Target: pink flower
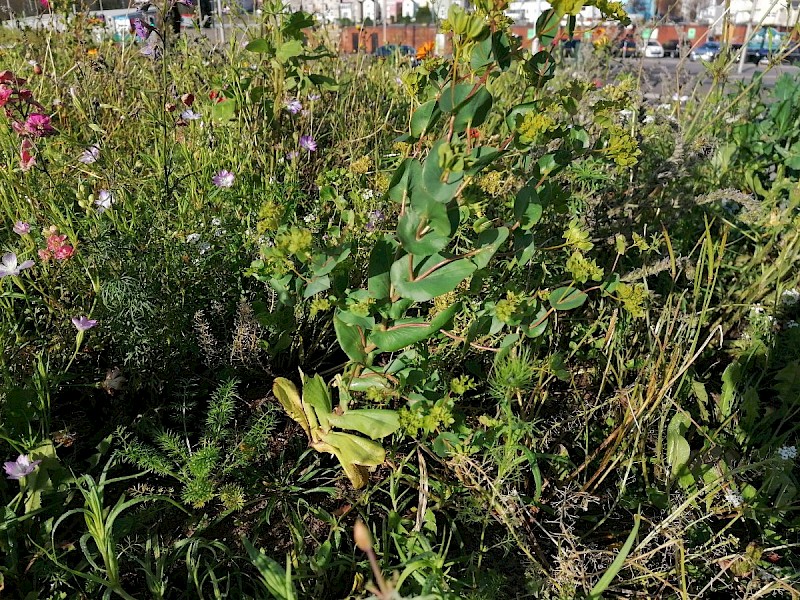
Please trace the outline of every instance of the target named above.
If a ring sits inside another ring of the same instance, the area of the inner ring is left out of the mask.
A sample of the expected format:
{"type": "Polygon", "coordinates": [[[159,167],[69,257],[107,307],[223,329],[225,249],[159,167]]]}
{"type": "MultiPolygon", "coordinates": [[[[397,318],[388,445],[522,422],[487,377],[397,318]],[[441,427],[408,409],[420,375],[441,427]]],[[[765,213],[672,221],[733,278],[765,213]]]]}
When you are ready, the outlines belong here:
{"type": "Polygon", "coordinates": [[[61,260],[61,261],[69,259],[74,253],[74,249],[70,244],[65,244],[60,247],[53,252],[54,256],[57,260],[61,260]]]}
{"type": "Polygon", "coordinates": [[[73,256],[75,248],[66,242],[66,235],[59,235],[54,233],[47,237],[47,250],[39,250],[39,255],[43,260],[47,260],[51,255],[56,259],[61,261],[66,260],[73,256]]]}
{"type": "Polygon", "coordinates": [[[50,252],[54,252],[64,244],[66,239],[66,235],[51,234],[46,240],[47,248],[50,252]]]}
{"type": "Polygon", "coordinates": [[[50,6],[49,4],[49,0],[40,0],[40,3],[43,9],[47,10],[50,6]]]}
{"type": "Polygon", "coordinates": [[[36,138],[49,136],[58,133],[51,124],[51,119],[49,116],[39,113],[32,113],[27,118],[23,127],[25,133],[36,138]]]}
{"type": "Polygon", "coordinates": [[[73,317],[71,320],[73,324],[78,330],[80,332],[86,331],[92,328],[97,325],[98,321],[84,316],[79,317],[73,317]]]}
{"type": "Polygon", "coordinates": [[[4,469],[8,478],[14,480],[19,480],[33,472],[42,461],[41,460],[31,461],[28,455],[19,455],[16,461],[4,462],[4,469]]]}
{"type": "Polygon", "coordinates": [[[232,172],[223,169],[216,174],[212,177],[212,182],[216,187],[221,188],[229,188],[233,186],[235,180],[235,176],[232,172]]]}
{"type": "Polygon", "coordinates": [[[36,159],[32,151],[33,149],[33,143],[28,139],[26,138],[22,140],[20,151],[20,167],[24,173],[25,172],[31,169],[36,163],[36,159]]]}
{"type": "Polygon", "coordinates": [[[44,261],[48,261],[52,256],[51,252],[49,250],[45,249],[38,249],[37,253],[40,259],[44,261]]]}
{"type": "Polygon", "coordinates": [[[13,232],[21,236],[28,234],[30,231],[30,224],[26,222],[20,221],[16,221],[12,228],[13,232]]]}
{"type": "Polygon", "coordinates": [[[300,137],[299,142],[300,147],[310,152],[313,152],[317,150],[317,143],[312,136],[308,135],[304,135],[300,137]]]}

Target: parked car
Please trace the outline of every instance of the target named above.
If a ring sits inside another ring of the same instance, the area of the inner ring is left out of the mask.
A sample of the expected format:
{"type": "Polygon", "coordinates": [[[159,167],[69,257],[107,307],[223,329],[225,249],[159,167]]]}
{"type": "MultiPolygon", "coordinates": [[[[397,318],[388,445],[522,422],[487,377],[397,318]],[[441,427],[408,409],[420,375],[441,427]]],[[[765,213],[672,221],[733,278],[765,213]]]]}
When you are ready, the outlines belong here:
{"type": "Polygon", "coordinates": [[[720,42],[707,42],[693,49],[690,53],[689,57],[691,61],[704,60],[708,61],[716,58],[721,53],[722,49],[720,42]]]}
{"type": "Polygon", "coordinates": [[[649,40],[642,49],[642,53],[644,57],[651,58],[664,58],[664,48],[658,41],[654,40],[649,40]]]}
{"type": "Polygon", "coordinates": [[[387,58],[398,54],[404,57],[414,57],[416,54],[416,49],[410,46],[404,45],[399,46],[392,44],[388,44],[379,47],[374,51],[373,56],[381,58],[387,58]]]}
{"type": "Polygon", "coordinates": [[[631,57],[635,57],[639,55],[639,49],[634,41],[630,39],[620,40],[613,52],[614,56],[631,57]]]}
{"type": "Polygon", "coordinates": [[[795,41],[788,44],[774,48],[766,46],[756,47],[755,48],[748,45],[746,59],[749,62],[757,64],[763,61],[769,61],[776,57],[780,56],[783,62],[794,64],[800,63],[800,49],[795,41]]]}
{"type": "Polygon", "coordinates": [[[687,40],[680,41],[676,39],[672,39],[662,43],[665,57],[675,58],[679,58],[683,55],[685,50],[691,47],[691,42],[687,40]]]}

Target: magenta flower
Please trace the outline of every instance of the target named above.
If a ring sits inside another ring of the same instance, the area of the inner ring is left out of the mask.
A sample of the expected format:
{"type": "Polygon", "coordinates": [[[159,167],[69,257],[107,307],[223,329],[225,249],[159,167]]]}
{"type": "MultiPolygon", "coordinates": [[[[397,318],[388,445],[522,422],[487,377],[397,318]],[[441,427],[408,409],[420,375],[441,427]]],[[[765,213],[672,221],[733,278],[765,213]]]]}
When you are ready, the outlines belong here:
{"type": "Polygon", "coordinates": [[[18,259],[15,253],[10,252],[3,255],[2,259],[0,261],[0,278],[7,276],[18,276],[22,270],[28,269],[34,265],[34,260],[27,260],[20,264],[18,263],[18,259]]]}
{"type": "Polygon", "coordinates": [[[297,114],[303,109],[302,104],[299,100],[295,99],[291,99],[286,101],[286,110],[292,114],[297,114]]]}
{"type": "Polygon", "coordinates": [[[82,163],[88,165],[93,163],[97,161],[99,157],[100,152],[100,148],[96,145],[92,145],[85,150],[81,155],[78,160],[82,163]]]}
{"type": "Polygon", "coordinates": [[[235,178],[235,176],[232,172],[222,169],[217,174],[212,177],[212,183],[218,188],[229,188],[233,186],[235,178]]]}
{"type": "Polygon", "coordinates": [[[8,102],[12,95],[13,95],[14,91],[11,87],[4,84],[0,84],[0,107],[5,106],[8,102]]]}
{"type": "Polygon", "coordinates": [[[32,113],[27,118],[23,126],[24,132],[31,136],[36,138],[54,135],[58,132],[56,130],[51,124],[51,119],[49,116],[39,113],[32,113]]]}
{"type": "Polygon", "coordinates": [[[313,152],[317,150],[317,143],[312,136],[308,135],[304,135],[300,137],[299,143],[300,147],[310,152],[313,152]]]}
{"type": "Polygon", "coordinates": [[[22,141],[20,149],[20,167],[24,173],[32,168],[36,163],[36,158],[33,152],[33,144],[29,139],[25,138],[22,141]]]}
{"type": "Polygon", "coordinates": [[[16,461],[4,462],[4,469],[8,478],[12,480],[19,480],[33,472],[42,461],[41,460],[31,461],[28,455],[19,455],[16,461]]]}
{"type": "Polygon", "coordinates": [[[16,221],[13,226],[12,229],[13,232],[20,236],[27,235],[30,231],[30,224],[26,222],[20,221],[16,221]]]}
{"type": "Polygon", "coordinates": [[[73,324],[78,330],[79,332],[83,332],[88,330],[94,327],[98,322],[97,320],[91,319],[85,316],[81,316],[79,317],[73,317],[71,320],[73,324]]]}

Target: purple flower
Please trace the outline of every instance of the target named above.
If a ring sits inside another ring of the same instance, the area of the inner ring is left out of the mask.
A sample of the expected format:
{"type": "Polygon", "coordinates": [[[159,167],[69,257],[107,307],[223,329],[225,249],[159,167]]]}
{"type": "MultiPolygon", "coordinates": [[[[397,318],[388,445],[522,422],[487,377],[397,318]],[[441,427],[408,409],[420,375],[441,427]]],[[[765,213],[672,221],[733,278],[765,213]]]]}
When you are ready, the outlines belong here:
{"type": "Polygon", "coordinates": [[[32,113],[27,118],[23,126],[23,132],[26,134],[36,138],[55,135],[57,132],[51,124],[51,119],[49,116],[39,113],[32,113]]]}
{"type": "Polygon", "coordinates": [[[26,235],[30,232],[31,227],[29,223],[21,221],[16,221],[12,228],[13,232],[21,236],[26,235]]]}
{"type": "Polygon", "coordinates": [[[308,135],[304,135],[300,137],[299,143],[300,147],[310,152],[313,152],[317,150],[317,143],[312,136],[308,135]]]}
{"type": "Polygon", "coordinates": [[[286,101],[285,106],[286,104],[286,110],[292,114],[298,114],[302,109],[302,105],[300,101],[296,99],[291,99],[286,101]]]}
{"type": "Polygon", "coordinates": [[[88,165],[93,163],[97,161],[99,157],[100,152],[100,148],[96,145],[92,145],[85,150],[81,155],[78,160],[82,163],[88,165]]]}
{"type": "Polygon", "coordinates": [[[28,455],[19,455],[16,461],[4,462],[4,469],[8,478],[12,480],[19,480],[33,472],[42,461],[41,460],[31,461],[28,455]]]}
{"type": "Polygon", "coordinates": [[[134,27],[136,36],[143,40],[146,40],[150,34],[150,30],[142,21],[142,20],[137,18],[133,22],[134,27]]]}
{"type": "Polygon", "coordinates": [[[18,276],[22,270],[32,267],[34,264],[34,260],[28,260],[18,265],[18,260],[16,254],[12,252],[3,255],[0,265],[0,277],[9,276],[18,276]]]}
{"type": "Polygon", "coordinates": [[[79,332],[83,332],[88,330],[92,328],[96,325],[98,321],[84,316],[79,317],[73,317],[71,320],[73,324],[78,330],[79,332]]]}
{"type": "Polygon", "coordinates": [[[320,94],[314,93],[310,93],[308,96],[309,101],[314,102],[320,100],[321,97],[320,94]]]}
{"type": "Polygon", "coordinates": [[[375,210],[368,213],[369,220],[365,226],[368,231],[373,231],[379,223],[383,222],[385,218],[384,214],[379,210],[375,210]]]}
{"type": "Polygon", "coordinates": [[[218,188],[229,188],[233,186],[235,178],[235,176],[232,172],[222,169],[217,174],[212,177],[212,183],[218,188]]]}
{"type": "Polygon", "coordinates": [[[187,109],[181,113],[180,117],[185,121],[197,120],[201,118],[200,114],[195,112],[190,109],[187,109]]]}
{"type": "Polygon", "coordinates": [[[293,150],[293,151],[288,152],[286,155],[286,159],[290,161],[295,161],[298,157],[298,152],[293,150]]]}
{"type": "Polygon", "coordinates": [[[101,214],[105,211],[111,208],[113,201],[113,195],[107,190],[103,189],[98,192],[98,196],[94,203],[97,208],[96,209],[99,214],[101,214]]]}

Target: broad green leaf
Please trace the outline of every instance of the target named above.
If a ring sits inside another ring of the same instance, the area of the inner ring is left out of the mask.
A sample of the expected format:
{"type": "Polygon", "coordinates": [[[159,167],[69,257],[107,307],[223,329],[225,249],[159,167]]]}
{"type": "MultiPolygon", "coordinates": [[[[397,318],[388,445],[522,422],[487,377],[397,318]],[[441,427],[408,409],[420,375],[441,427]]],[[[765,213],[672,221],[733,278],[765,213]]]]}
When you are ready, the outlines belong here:
{"type": "Polygon", "coordinates": [[[310,427],[304,411],[300,395],[294,383],[284,377],[279,377],[274,380],[273,387],[273,393],[289,416],[295,421],[298,422],[310,438],[310,427]]]}
{"type": "Polygon", "coordinates": [[[552,291],[548,299],[551,306],[557,310],[571,310],[579,307],[584,304],[588,297],[584,292],[570,286],[565,286],[552,291]]]}
{"type": "Polygon", "coordinates": [[[368,289],[370,296],[378,300],[389,297],[391,284],[389,272],[397,246],[393,239],[384,237],[375,243],[371,252],[368,267],[368,289]]]}
{"type": "Polygon", "coordinates": [[[486,267],[491,259],[507,239],[510,233],[507,227],[494,228],[482,232],[478,237],[475,247],[478,251],[476,254],[469,258],[479,270],[486,267]]]}
{"type": "Polygon", "coordinates": [[[276,52],[276,59],[281,62],[286,62],[290,59],[298,56],[303,53],[303,43],[299,40],[289,40],[279,46],[276,52]]]}
{"type": "Polygon", "coordinates": [[[385,451],[381,445],[375,442],[359,436],[332,431],[320,436],[321,441],[337,449],[339,452],[344,462],[365,466],[377,466],[383,463],[385,459],[385,451]]]}
{"type": "MultiPolygon", "coordinates": [[[[536,34],[540,41],[542,47],[550,46],[554,41],[555,37],[558,33],[561,19],[561,14],[554,10],[550,9],[543,12],[537,20],[536,27],[536,34]]],[[[553,57],[549,57],[551,61],[553,57]]]]}
{"type": "Polygon", "coordinates": [[[436,100],[431,100],[419,106],[414,112],[411,118],[410,127],[410,132],[412,137],[417,139],[423,136],[435,123],[438,119],[441,113],[438,108],[438,104],[436,100]]]}
{"type": "Polygon", "coordinates": [[[256,53],[272,53],[272,48],[268,42],[264,39],[255,39],[250,42],[245,46],[245,50],[256,53]]]}
{"type": "Polygon", "coordinates": [[[446,175],[439,164],[438,151],[444,141],[438,141],[432,147],[421,169],[421,177],[415,177],[411,184],[411,202],[420,209],[428,204],[428,197],[440,203],[446,204],[454,197],[463,179],[463,173],[448,172],[446,175]]]}
{"type": "Polygon", "coordinates": [[[414,256],[409,254],[400,258],[393,263],[390,272],[392,284],[400,295],[419,302],[430,300],[453,290],[476,270],[476,265],[467,259],[461,259],[437,254],[425,257],[414,256]]]}
{"type": "Polygon", "coordinates": [[[237,102],[233,99],[228,99],[223,102],[216,103],[212,106],[211,113],[212,119],[219,121],[229,121],[235,118],[237,110],[237,102]]]}
{"type": "Polygon", "coordinates": [[[473,83],[462,83],[448,86],[444,89],[439,100],[439,105],[442,112],[449,113],[454,113],[467,101],[475,86],[473,83]]]}
{"type": "Polygon", "coordinates": [[[493,105],[493,98],[486,88],[481,86],[475,94],[462,106],[457,110],[453,125],[454,131],[458,132],[463,131],[468,127],[476,127],[482,124],[486,119],[493,105]]]}
{"type": "Polygon", "coordinates": [[[356,431],[369,437],[373,440],[385,437],[395,432],[400,427],[399,414],[395,410],[377,409],[356,409],[349,410],[342,415],[332,413],[329,417],[330,424],[337,428],[356,431]]]}
{"type": "Polygon", "coordinates": [[[306,286],[303,295],[304,298],[309,298],[319,293],[329,289],[331,281],[328,275],[318,276],[311,279],[306,286]]]}
{"type": "Polygon", "coordinates": [[[383,330],[377,329],[372,331],[369,340],[384,352],[393,352],[425,339],[436,333],[449,322],[460,307],[460,303],[455,303],[436,315],[431,321],[427,322],[420,318],[403,319],[396,321],[390,326],[383,330]]]}
{"type": "Polygon", "coordinates": [[[691,423],[689,416],[682,412],[678,412],[673,416],[667,428],[667,461],[671,467],[671,473],[672,477],[677,476],[688,464],[690,457],[690,446],[688,442],[684,437],[691,423]]]}
{"type": "Polygon", "coordinates": [[[345,353],[350,359],[356,362],[363,362],[367,356],[364,346],[363,330],[359,327],[354,325],[349,325],[342,320],[339,316],[339,311],[334,315],[333,322],[338,342],[345,353]]]}
{"type": "Polygon", "coordinates": [[[722,388],[718,406],[721,420],[727,419],[733,412],[737,397],[737,388],[741,378],[741,365],[737,362],[732,362],[725,370],[722,375],[722,388]]]}
{"type": "Polygon", "coordinates": [[[530,182],[519,190],[515,198],[514,207],[515,218],[520,222],[520,225],[523,230],[528,230],[539,222],[543,212],[543,208],[539,201],[538,195],[534,187],[535,183],[530,182]]]}
{"type": "Polygon", "coordinates": [[[332,413],[332,402],[329,388],[325,383],[321,376],[318,374],[311,378],[305,377],[303,389],[302,401],[304,405],[313,407],[321,427],[329,429],[328,419],[332,413]]]}
{"type": "Polygon", "coordinates": [[[408,206],[398,220],[397,236],[404,249],[411,254],[424,256],[434,254],[444,249],[451,240],[451,225],[446,206],[437,202],[430,198],[422,213],[413,206],[408,206]]]}

